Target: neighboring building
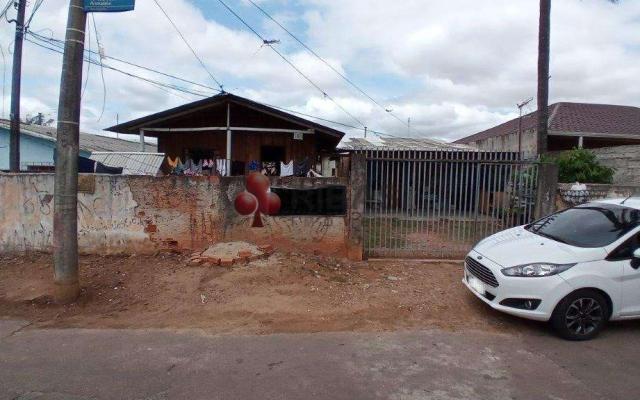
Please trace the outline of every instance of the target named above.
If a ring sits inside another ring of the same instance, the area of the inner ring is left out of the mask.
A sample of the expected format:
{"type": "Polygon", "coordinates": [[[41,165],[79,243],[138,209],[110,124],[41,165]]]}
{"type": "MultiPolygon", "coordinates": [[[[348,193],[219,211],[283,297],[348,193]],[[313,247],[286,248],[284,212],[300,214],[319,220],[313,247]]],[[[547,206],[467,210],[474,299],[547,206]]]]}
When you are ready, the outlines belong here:
{"type": "Polygon", "coordinates": [[[384,137],[375,141],[371,141],[361,138],[351,138],[339,145],[339,149],[344,151],[351,152],[376,151],[443,151],[466,150],[471,150],[472,147],[462,144],[454,144],[427,138],[406,138],[384,137]]]}
{"type": "MultiPolygon", "coordinates": [[[[306,165],[327,176],[331,176],[329,171],[321,171],[322,158],[333,154],[344,133],[257,102],[228,93],[218,95],[111,127],[106,130],[127,134],[139,134],[142,138],[149,136],[158,138],[158,152],[167,154],[166,168],[176,163],[178,157],[181,162],[192,161],[197,164],[201,161],[215,160],[216,167],[222,175],[242,175],[258,166],[270,165],[269,175],[280,175],[281,162],[290,165],[306,165]]],[[[178,168],[173,168],[174,174],[178,168]]]]}
{"type": "MultiPolygon", "coordinates": [[[[548,151],[563,151],[578,147],[591,149],[616,146],[640,144],[640,108],[629,106],[561,102],[549,106],[548,151]]],[[[519,117],[510,121],[470,136],[458,140],[453,143],[470,145],[485,151],[500,151],[517,152],[519,139],[519,117]]],[[[536,134],[537,130],[537,112],[533,112],[522,117],[521,149],[526,158],[537,154],[536,134]]]]}
{"type": "MultiPolygon", "coordinates": [[[[36,125],[21,124],[20,151],[20,170],[36,170],[42,168],[50,168],[54,166],[54,150],[56,146],[56,128],[36,125]]],[[[85,133],[80,133],[80,157],[89,158],[93,152],[138,152],[140,148],[140,143],[120,139],[85,133]]],[[[0,170],[9,170],[10,121],[0,119],[0,170]]],[[[151,152],[157,151],[155,145],[147,144],[147,150],[151,152]]]]}

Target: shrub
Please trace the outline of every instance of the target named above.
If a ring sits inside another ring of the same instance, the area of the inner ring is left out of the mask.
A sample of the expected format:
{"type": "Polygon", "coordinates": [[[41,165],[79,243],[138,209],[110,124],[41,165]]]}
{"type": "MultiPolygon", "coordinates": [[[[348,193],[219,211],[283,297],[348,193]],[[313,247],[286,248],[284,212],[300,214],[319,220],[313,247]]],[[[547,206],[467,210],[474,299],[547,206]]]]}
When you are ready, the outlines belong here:
{"type": "Polygon", "coordinates": [[[559,166],[559,181],[565,183],[579,182],[582,183],[599,183],[608,184],[612,183],[613,177],[615,169],[601,165],[596,158],[595,154],[590,150],[574,148],[573,150],[565,152],[555,157],[551,160],[559,166]]]}

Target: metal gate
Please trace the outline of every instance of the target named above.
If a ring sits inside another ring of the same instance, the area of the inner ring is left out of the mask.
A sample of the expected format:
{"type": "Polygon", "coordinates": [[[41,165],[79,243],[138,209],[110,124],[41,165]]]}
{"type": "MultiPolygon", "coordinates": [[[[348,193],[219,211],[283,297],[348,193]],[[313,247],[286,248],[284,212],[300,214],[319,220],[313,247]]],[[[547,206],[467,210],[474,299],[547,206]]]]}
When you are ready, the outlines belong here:
{"type": "Polygon", "coordinates": [[[365,232],[365,252],[368,257],[394,257],[450,259],[463,257],[477,241],[493,233],[515,226],[531,222],[535,211],[538,164],[534,162],[519,161],[514,153],[493,153],[457,150],[435,151],[379,150],[364,152],[367,158],[367,187],[364,224],[365,232]]]}

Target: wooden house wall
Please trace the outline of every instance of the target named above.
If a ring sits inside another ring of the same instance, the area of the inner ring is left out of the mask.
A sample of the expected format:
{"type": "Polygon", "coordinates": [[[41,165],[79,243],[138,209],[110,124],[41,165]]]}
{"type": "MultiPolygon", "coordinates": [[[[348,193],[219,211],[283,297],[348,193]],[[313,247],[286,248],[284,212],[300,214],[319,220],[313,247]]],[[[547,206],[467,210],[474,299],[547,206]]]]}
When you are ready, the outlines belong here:
{"type": "MultiPolygon", "coordinates": [[[[317,155],[315,135],[311,134],[304,134],[304,140],[293,140],[293,133],[239,132],[232,132],[232,160],[248,162],[255,160],[261,161],[261,146],[274,146],[283,147],[285,151],[285,161],[296,160],[301,160],[307,157],[311,160],[315,160],[317,155]]],[[[226,132],[199,132],[195,133],[158,133],[158,150],[173,158],[177,156],[184,157],[188,149],[211,150],[211,157],[217,157],[222,158],[226,156],[226,132]]]]}

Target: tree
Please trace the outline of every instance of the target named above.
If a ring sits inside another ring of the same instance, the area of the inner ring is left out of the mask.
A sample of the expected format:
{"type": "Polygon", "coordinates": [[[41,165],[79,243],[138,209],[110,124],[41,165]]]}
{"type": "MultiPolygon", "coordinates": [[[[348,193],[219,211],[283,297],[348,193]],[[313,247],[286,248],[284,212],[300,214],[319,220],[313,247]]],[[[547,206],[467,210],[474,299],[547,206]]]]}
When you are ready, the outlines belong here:
{"type": "MultiPolygon", "coordinates": [[[[537,102],[538,108],[537,116],[538,120],[537,139],[537,151],[539,155],[546,153],[548,142],[548,123],[549,115],[548,111],[549,91],[549,75],[550,53],[550,34],[551,0],[540,0],[539,31],[538,64],[537,102]]],[[[616,5],[620,0],[605,0],[616,5]]]]}
{"type": "Polygon", "coordinates": [[[55,121],[51,118],[47,118],[43,113],[39,113],[35,116],[29,115],[25,118],[25,123],[29,125],[49,126],[55,121]]]}
{"type": "Polygon", "coordinates": [[[612,183],[613,177],[615,169],[601,165],[598,161],[595,154],[591,151],[577,148],[570,151],[565,152],[556,157],[549,159],[558,165],[559,169],[559,181],[565,183],[579,182],[582,183],[599,183],[608,184],[612,183]]]}

